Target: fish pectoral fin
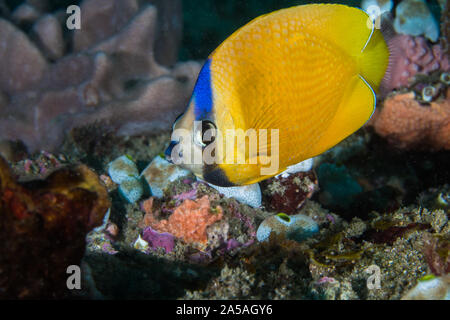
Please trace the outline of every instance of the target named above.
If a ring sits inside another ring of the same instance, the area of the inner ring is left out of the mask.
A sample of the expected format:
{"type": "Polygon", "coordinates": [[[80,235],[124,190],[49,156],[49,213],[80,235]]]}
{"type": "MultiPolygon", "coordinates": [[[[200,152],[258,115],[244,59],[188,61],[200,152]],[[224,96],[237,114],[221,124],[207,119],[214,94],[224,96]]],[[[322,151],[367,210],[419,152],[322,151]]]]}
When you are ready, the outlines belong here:
{"type": "Polygon", "coordinates": [[[359,75],[350,81],[348,86],[334,118],[328,128],[318,142],[312,149],[310,157],[318,155],[334,146],[360,128],[369,120],[375,109],[376,101],[376,97],[374,91],[363,77],[359,75]]]}

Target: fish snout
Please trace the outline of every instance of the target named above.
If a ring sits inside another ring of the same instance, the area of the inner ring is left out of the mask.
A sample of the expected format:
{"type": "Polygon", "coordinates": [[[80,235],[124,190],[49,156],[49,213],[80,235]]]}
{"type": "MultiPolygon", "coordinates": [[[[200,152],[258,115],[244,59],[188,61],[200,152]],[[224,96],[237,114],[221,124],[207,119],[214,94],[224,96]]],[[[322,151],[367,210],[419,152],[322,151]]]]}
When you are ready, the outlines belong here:
{"type": "Polygon", "coordinates": [[[173,163],[173,161],[172,152],[174,148],[178,143],[179,142],[175,141],[172,140],[169,145],[166,149],[164,153],[165,157],[165,159],[171,163],[173,163]]]}

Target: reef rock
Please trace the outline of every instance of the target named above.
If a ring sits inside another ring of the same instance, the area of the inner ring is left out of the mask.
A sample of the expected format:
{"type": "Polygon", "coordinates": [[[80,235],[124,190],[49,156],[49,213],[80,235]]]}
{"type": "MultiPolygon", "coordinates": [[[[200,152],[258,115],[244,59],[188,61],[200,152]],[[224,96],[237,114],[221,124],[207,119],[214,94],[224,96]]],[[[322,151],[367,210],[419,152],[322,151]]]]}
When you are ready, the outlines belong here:
{"type": "Polygon", "coordinates": [[[293,215],[289,216],[283,213],[279,213],[279,214],[268,217],[261,223],[257,230],[256,236],[259,242],[267,241],[272,233],[283,236],[288,239],[294,240],[300,242],[313,235],[319,231],[318,224],[311,218],[303,214],[293,215]]]}
{"type": "Polygon", "coordinates": [[[389,13],[392,9],[394,4],[392,0],[362,0],[361,3],[361,7],[365,12],[369,14],[369,16],[375,19],[384,14],[385,13],[389,13]]]}
{"type": "Polygon", "coordinates": [[[95,173],[83,165],[73,168],[63,168],[54,172],[44,180],[38,180],[21,183],[15,181],[5,161],[0,157],[0,243],[0,297],[12,299],[20,298],[24,299],[35,298],[61,298],[69,293],[66,283],[68,275],[67,271],[69,266],[79,266],[85,250],[85,236],[93,228],[102,224],[103,217],[110,206],[107,192],[95,173]]]}
{"type": "Polygon", "coordinates": [[[421,279],[416,286],[405,294],[402,298],[402,300],[450,300],[450,275],[445,275],[441,277],[431,277],[431,279],[421,279]]]}
{"type": "Polygon", "coordinates": [[[65,134],[73,128],[88,125],[98,121],[119,135],[141,134],[169,128],[176,116],[184,110],[193,89],[201,64],[194,62],[181,63],[170,69],[156,62],[155,51],[159,56],[170,57],[164,63],[172,65],[177,52],[181,29],[180,2],[176,0],[166,2],[154,1],[156,7],[151,5],[140,6],[140,2],[133,0],[108,1],[100,0],[85,0],[82,4],[82,29],[74,32],[73,38],[67,46],[76,50],[63,56],[65,44],[60,34],[63,27],[56,15],[47,14],[38,19],[32,27],[34,37],[48,58],[56,61],[49,65],[44,56],[25,34],[8,21],[0,18],[0,70],[0,93],[3,106],[0,110],[0,140],[22,140],[31,152],[41,149],[53,150],[60,145],[65,134]],[[165,52],[160,51],[164,43],[165,52]],[[166,21],[170,17],[175,20],[166,21]]]}
{"type": "Polygon", "coordinates": [[[136,165],[132,159],[128,155],[124,155],[117,158],[108,164],[108,173],[114,183],[120,184],[131,177],[137,178],[139,175],[138,169],[136,165]]]}
{"type": "Polygon", "coordinates": [[[140,176],[147,182],[153,196],[157,198],[162,198],[170,182],[173,182],[180,178],[191,175],[190,171],[180,168],[180,167],[170,163],[166,160],[160,156],[156,156],[152,161],[143,171],[140,176]]]}
{"type": "Polygon", "coordinates": [[[99,42],[104,40],[120,31],[131,19],[138,11],[139,7],[136,0],[118,0],[114,1],[104,0],[84,0],[80,6],[81,16],[81,28],[74,31],[73,40],[74,51],[81,51],[89,48],[99,42]]]}
{"type": "Polygon", "coordinates": [[[205,182],[211,187],[216,190],[227,198],[234,198],[240,202],[248,205],[255,208],[261,207],[262,201],[262,195],[260,187],[258,183],[248,185],[232,187],[222,187],[211,184],[205,182]]]}
{"type": "Polygon", "coordinates": [[[396,8],[396,13],[394,23],[395,32],[413,36],[418,36],[423,35],[430,40],[436,42],[439,36],[439,27],[437,23],[424,0],[403,0],[396,8]]]}
{"type": "Polygon", "coordinates": [[[65,47],[62,31],[62,27],[59,22],[57,18],[53,15],[47,14],[39,19],[33,26],[33,31],[38,38],[38,42],[44,54],[50,59],[55,60],[60,58],[63,56],[65,47]]]}
{"type": "Polygon", "coordinates": [[[263,183],[268,187],[265,190],[265,195],[267,196],[268,208],[278,212],[283,212],[289,215],[294,214],[303,206],[306,200],[311,198],[314,193],[318,190],[318,182],[316,174],[312,170],[307,172],[285,173],[270,179],[263,183]]]}
{"type": "Polygon", "coordinates": [[[25,34],[8,21],[0,18],[0,68],[2,71],[0,77],[0,90],[8,95],[13,95],[17,93],[32,89],[42,77],[47,68],[47,62],[41,53],[28,38],[25,34]]]}

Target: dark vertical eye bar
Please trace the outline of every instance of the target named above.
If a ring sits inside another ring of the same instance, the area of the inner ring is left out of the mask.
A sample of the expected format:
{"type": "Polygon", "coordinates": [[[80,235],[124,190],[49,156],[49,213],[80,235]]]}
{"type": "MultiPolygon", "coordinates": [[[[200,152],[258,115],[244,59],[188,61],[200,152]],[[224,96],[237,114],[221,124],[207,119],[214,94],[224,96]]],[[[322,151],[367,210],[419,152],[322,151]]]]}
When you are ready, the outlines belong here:
{"type": "Polygon", "coordinates": [[[179,143],[175,141],[171,141],[169,145],[165,151],[164,154],[167,161],[172,162],[171,159],[171,155],[173,148],[179,143]]]}

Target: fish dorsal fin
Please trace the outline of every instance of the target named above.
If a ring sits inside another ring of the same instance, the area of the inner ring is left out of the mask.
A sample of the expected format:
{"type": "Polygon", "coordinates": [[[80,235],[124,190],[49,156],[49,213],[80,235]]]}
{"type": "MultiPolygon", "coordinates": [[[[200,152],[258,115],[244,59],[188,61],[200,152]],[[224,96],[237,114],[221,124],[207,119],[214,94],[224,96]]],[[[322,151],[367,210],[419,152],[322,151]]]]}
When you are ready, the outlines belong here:
{"type": "Polygon", "coordinates": [[[312,32],[318,34],[324,39],[335,44],[351,56],[359,56],[365,49],[374,33],[374,25],[369,16],[363,10],[353,7],[334,4],[317,4],[313,5],[306,5],[302,10],[301,15],[305,16],[305,20],[306,28],[312,32]]]}

